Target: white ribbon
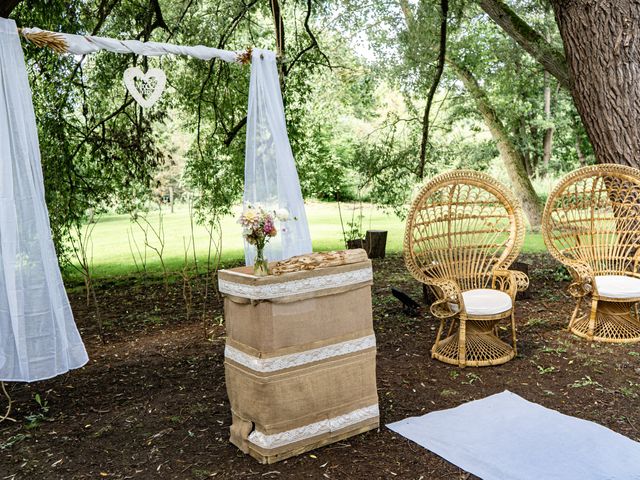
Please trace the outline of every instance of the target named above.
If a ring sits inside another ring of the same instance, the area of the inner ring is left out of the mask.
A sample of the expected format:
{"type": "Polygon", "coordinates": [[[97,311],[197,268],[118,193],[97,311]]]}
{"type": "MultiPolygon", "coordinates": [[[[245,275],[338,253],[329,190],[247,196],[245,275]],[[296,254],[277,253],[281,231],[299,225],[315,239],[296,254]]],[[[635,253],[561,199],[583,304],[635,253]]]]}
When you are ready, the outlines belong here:
{"type": "Polygon", "coordinates": [[[184,46],[166,43],[152,42],[143,42],[136,40],[119,40],[110,38],[94,36],[87,36],[45,31],[38,28],[22,28],[23,34],[50,33],[62,38],[67,45],[68,53],[76,55],[83,55],[97,52],[101,50],[124,54],[135,54],[144,56],[181,55],[194,57],[203,60],[209,60],[213,58],[218,58],[229,63],[238,62],[238,57],[245,52],[228,51],[200,45],[194,46],[184,46]]]}

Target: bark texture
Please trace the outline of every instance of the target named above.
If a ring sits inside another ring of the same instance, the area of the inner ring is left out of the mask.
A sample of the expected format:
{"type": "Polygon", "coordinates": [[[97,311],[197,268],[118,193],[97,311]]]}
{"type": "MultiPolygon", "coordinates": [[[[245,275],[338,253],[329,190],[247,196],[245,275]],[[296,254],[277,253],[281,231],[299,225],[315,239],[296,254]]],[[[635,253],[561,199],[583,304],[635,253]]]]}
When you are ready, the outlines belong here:
{"type": "Polygon", "coordinates": [[[480,6],[494,22],[498,25],[514,40],[535,59],[566,88],[570,89],[570,79],[565,58],[562,52],[553,47],[547,40],[524,21],[507,5],[499,0],[477,0],[480,6]]]}
{"type": "Polygon", "coordinates": [[[516,196],[521,200],[525,214],[533,230],[539,230],[541,223],[542,209],[537,195],[527,173],[525,161],[523,154],[511,140],[504,125],[492,105],[486,93],[477,82],[471,71],[448,58],[447,60],[449,64],[463,83],[466,89],[473,98],[496,143],[510,180],[512,188],[516,196]]]}
{"type": "Polygon", "coordinates": [[[560,32],[562,37],[571,77],[573,98],[594,149],[597,161],[601,163],[617,163],[640,167],[640,2],[636,0],[551,0],[560,32]]]}

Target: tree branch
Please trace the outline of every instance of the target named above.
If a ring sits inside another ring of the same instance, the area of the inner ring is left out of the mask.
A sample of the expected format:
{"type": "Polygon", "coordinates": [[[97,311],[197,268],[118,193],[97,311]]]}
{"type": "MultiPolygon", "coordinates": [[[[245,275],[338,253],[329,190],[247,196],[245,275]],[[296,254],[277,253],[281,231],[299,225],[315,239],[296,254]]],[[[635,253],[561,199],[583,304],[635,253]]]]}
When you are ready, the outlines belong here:
{"type": "MultiPolygon", "coordinates": [[[[109,4],[109,0],[102,0],[98,8],[98,20],[90,35],[93,36],[97,35],[102,27],[107,18],[115,7],[121,0],[115,0],[109,4]]],[[[73,82],[86,56],[83,54],[79,61],[77,61],[75,66],[69,77],[69,82],[61,101],[59,111],[62,111],[62,106],[66,104],[71,91],[72,82],[73,82]]]]}
{"type": "MultiPolygon", "coordinates": [[[[202,149],[201,142],[202,114],[202,106],[204,93],[213,73],[216,61],[215,57],[210,63],[207,76],[201,87],[198,100],[197,115],[197,135],[196,142],[199,154],[201,158],[204,158],[204,153],[202,149]]],[[[247,14],[250,9],[256,4],[258,0],[252,0],[248,3],[243,3],[243,9],[236,14],[226,31],[221,34],[217,47],[217,48],[222,49],[224,48],[228,39],[235,30],[243,17],[247,14]]],[[[230,144],[233,139],[232,137],[227,146],[230,144]]]]}
{"type": "Polygon", "coordinates": [[[240,131],[247,123],[247,116],[244,116],[228,133],[224,141],[224,145],[228,148],[234,139],[240,131]]]}
{"type": "Polygon", "coordinates": [[[285,69],[285,76],[288,75],[292,68],[299,59],[306,53],[314,48],[317,48],[319,52],[327,62],[327,64],[331,70],[331,63],[329,59],[325,53],[319,48],[319,44],[315,36],[310,27],[309,22],[311,16],[312,10],[312,0],[307,0],[307,10],[304,22],[304,26],[305,30],[311,41],[311,43],[305,48],[299,51],[295,57],[289,64],[288,68],[285,69]]]}
{"type": "Polygon", "coordinates": [[[190,9],[194,2],[194,0],[189,0],[189,2],[186,6],[176,23],[173,30],[169,32],[168,36],[165,40],[165,42],[169,42],[173,36],[175,32],[179,30],[180,26],[186,15],[189,9],[190,9]]]}
{"type": "Polygon", "coordinates": [[[504,30],[506,34],[514,40],[560,82],[563,87],[569,89],[571,83],[565,57],[563,53],[554,47],[540,34],[531,27],[508,6],[500,0],[476,0],[480,6],[494,22],[504,30]]]}
{"type": "Polygon", "coordinates": [[[73,160],[77,156],[81,149],[94,131],[121,113],[133,102],[133,98],[126,96],[124,102],[118,109],[114,111],[110,114],[102,119],[91,127],[87,129],[84,140],[83,140],[78,144],[73,152],[70,156],[70,159],[73,160]]]}
{"type": "Polygon", "coordinates": [[[150,4],[152,9],[155,14],[155,21],[150,29],[152,30],[159,27],[170,33],[171,33],[169,28],[164,19],[159,2],[158,0],[150,0],[150,4]]]}
{"type": "Polygon", "coordinates": [[[426,150],[428,142],[429,132],[429,117],[434,97],[440,82],[444,67],[446,55],[447,29],[448,0],[441,0],[440,4],[441,8],[440,43],[438,62],[435,75],[429,91],[423,118],[422,137],[419,161],[418,176],[421,180],[424,176],[424,169],[426,161],[426,150]]]}

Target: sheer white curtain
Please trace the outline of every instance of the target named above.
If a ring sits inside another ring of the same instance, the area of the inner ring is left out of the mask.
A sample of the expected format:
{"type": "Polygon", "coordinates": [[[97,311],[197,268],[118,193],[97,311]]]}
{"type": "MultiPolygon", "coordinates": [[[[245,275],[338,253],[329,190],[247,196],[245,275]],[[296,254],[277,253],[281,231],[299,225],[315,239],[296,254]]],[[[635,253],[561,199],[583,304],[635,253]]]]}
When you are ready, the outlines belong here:
{"type": "Polygon", "coordinates": [[[31,95],[22,48],[14,20],[0,19],[0,381],[33,381],[49,378],[82,366],[89,360],[76,327],[63,284],[51,235],[45,198],[36,125],[31,95]]]}
{"type": "MultiPolygon", "coordinates": [[[[288,137],[275,54],[271,51],[255,49],[252,54],[251,74],[247,120],[244,203],[259,203],[269,209],[287,208],[296,219],[281,225],[285,230],[271,240],[264,253],[269,260],[279,260],[313,251],[298,177],[288,137]]],[[[74,54],[88,54],[104,50],[116,53],[130,53],[148,56],[160,56],[169,54],[190,56],[204,60],[215,58],[228,62],[238,62],[241,52],[227,51],[204,46],[185,46],[163,43],[113,39],[108,38],[57,33],[66,42],[68,52],[74,54]]],[[[245,242],[245,258],[247,265],[253,264],[256,248],[245,242]]],[[[27,33],[43,32],[37,28],[23,29],[27,33]]]]}
{"type": "MultiPolygon", "coordinates": [[[[265,255],[268,260],[279,260],[311,252],[312,248],[309,230],[297,172],[287,133],[282,97],[274,52],[254,49],[252,56],[249,99],[247,119],[244,202],[248,203],[259,203],[270,209],[286,208],[297,219],[286,222],[280,226],[285,229],[270,241],[265,250],[265,255]]],[[[256,248],[245,244],[245,258],[247,266],[253,264],[256,248]]]]}

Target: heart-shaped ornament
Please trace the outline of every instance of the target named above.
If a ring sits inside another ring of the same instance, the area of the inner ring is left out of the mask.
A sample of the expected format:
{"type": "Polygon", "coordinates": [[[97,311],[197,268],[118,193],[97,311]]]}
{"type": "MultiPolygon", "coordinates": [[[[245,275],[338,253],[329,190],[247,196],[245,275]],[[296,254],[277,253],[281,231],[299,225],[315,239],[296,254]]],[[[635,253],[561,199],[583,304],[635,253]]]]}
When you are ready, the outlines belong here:
{"type": "Polygon", "coordinates": [[[166,75],[161,69],[157,68],[150,69],[145,73],[138,67],[131,67],[124,71],[123,81],[127,89],[137,103],[144,108],[149,108],[157,102],[164,90],[166,83],[166,75]]]}

